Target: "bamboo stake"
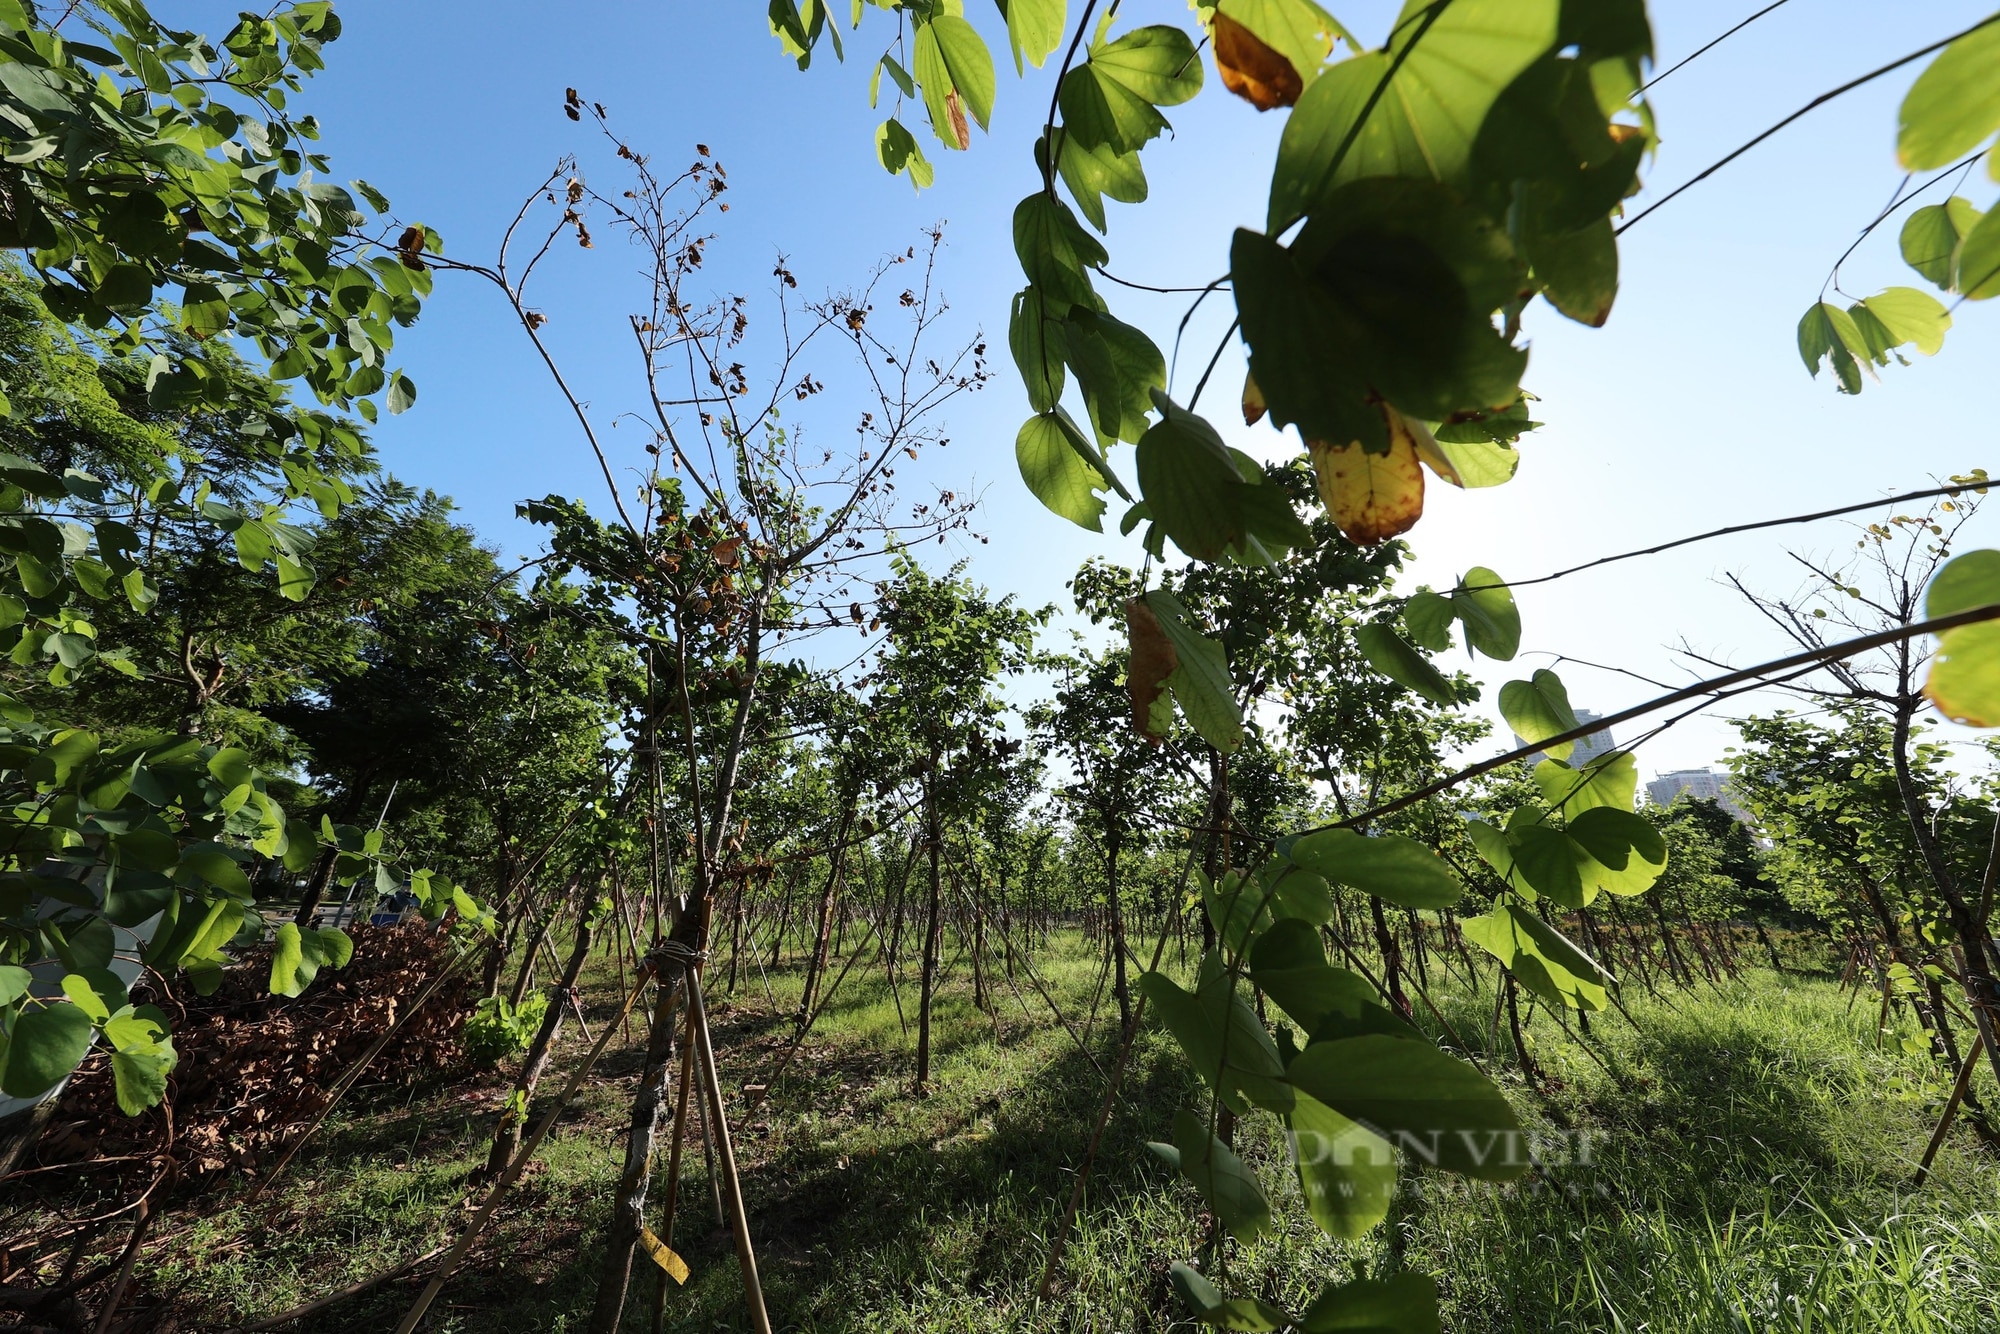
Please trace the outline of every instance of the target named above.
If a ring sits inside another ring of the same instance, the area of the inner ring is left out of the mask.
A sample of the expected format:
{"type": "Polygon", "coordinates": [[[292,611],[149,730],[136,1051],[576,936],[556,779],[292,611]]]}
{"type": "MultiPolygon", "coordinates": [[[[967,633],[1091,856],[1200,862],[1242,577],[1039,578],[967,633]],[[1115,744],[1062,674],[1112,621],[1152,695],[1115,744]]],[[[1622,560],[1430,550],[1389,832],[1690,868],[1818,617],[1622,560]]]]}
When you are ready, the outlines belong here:
{"type": "MultiPolygon", "coordinates": [[[[446,1256],[442,1264],[397,1327],[396,1334],[412,1334],[445,1283],[495,1214],[508,1189],[519,1177],[561,1114],[596,1064],[620,1026],[616,1021],[607,1023],[600,1036],[563,1091],[496,1182],[465,1231],[446,1256]]],[[[627,1016],[652,976],[653,966],[649,961],[642,964],[635,982],[621,1009],[620,1020],[627,1016]]]]}
{"type": "Polygon", "coordinates": [[[1921,1160],[1920,1165],[1912,1184],[1912,1189],[1923,1186],[1958,1109],[1969,1088],[1980,1057],[1984,1051],[1985,1038],[1983,1033],[1977,1033],[1963,1062],[1954,1086],[1921,1160]]]}
{"type": "Polygon", "coordinates": [[[722,1184],[728,1206],[728,1220],[733,1231],[753,1329],[758,1334],[771,1334],[731,1142],[723,1105],[697,965],[691,965],[686,973],[697,1051],[704,1077],[704,1087],[710,1112],[709,1125],[714,1137],[722,1184]]]}

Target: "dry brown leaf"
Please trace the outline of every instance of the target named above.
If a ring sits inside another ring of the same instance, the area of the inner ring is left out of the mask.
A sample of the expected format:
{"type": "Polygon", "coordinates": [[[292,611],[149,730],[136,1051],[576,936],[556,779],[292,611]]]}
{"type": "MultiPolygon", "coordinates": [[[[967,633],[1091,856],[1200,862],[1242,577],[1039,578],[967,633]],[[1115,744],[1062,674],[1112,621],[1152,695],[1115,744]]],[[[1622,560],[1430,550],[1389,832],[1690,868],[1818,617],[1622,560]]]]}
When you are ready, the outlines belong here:
{"type": "Polygon", "coordinates": [[[1302,78],[1290,61],[1228,15],[1218,11],[1214,16],[1212,30],[1213,48],[1218,69],[1226,87],[1262,111],[1295,105],[1303,90],[1302,78]]]}
{"type": "Polygon", "coordinates": [[[1338,445],[1308,442],[1321,497],[1342,533],[1358,545],[1372,546],[1409,530],[1423,514],[1424,480],[1413,431],[1400,415],[1385,406],[1384,411],[1390,426],[1391,443],[1387,453],[1369,454],[1357,442],[1338,445]]]}
{"type": "Polygon", "coordinates": [[[739,538],[732,537],[717,545],[713,553],[715,560],[726,569],[735,567],[738,561],[741,542],[739,538]]]}
{"type": "Polygon", "coordinates": [[[946,103],[949,114],[949,132],[956,147],[962,150],[969,149],[970,143],[969,126],[959,94],[954,88],[946,94],[946,103]]]}
{"type": "Polygon", "coordinates": [[[1178,666],[1177,654],[1154,613],[1142,598],[1134,598],[1125,603],[1130,649],[1128,680],[1133,706],[1133,723],[1136,731],[1158,746],[1170,728],[1171,704],[1165,697],[1167,679],[1178,666]]]}

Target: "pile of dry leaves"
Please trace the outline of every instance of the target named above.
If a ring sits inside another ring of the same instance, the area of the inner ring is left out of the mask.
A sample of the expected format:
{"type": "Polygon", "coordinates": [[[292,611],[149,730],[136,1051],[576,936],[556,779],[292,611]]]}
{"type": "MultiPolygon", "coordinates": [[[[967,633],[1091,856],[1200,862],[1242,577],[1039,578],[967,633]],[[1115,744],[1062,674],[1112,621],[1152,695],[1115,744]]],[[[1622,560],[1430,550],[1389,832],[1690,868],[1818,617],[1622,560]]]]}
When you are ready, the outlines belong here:
{"type": "MultiPolygon", "coordinates": [[[[269,995],[269,950],[259,951],[228,971],[223,985],[210,997],[182,996],[185,1012],[173,1014],[173,1038],[179,1057],[164,1104],[138,1117],[126,1117],[116,1106],[108,1060],[93,1056],[72,1080],[34,1155],[39,1165],[154,1162],[169,1154],[182,1184],[231,1168],[257,1173],[327,1105],[329,1087],[415,1003],[455,951],[448,938],[427,926],[357,929],[354,956],[344,969],[323,971],[302,997],[286,998],[269,995]]],[[[425,1003],[369,1065],[361,1086],[406,1083],[454,1062],[473,983],[463,970],[425,1003]]]]}

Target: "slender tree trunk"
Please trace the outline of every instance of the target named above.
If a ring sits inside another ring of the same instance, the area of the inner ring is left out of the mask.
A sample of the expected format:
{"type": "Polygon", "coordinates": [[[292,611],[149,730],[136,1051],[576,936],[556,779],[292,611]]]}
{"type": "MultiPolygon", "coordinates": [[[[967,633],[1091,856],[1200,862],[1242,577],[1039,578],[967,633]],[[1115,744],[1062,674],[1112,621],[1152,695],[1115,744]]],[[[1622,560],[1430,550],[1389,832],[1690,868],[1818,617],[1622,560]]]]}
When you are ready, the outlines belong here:
{"type": "Polygon", "coordinates": [[[1386,992],[1397,1013],[1406,1020],[1414,1018],[1413,1011],[1402,984],[1401,951],[1388,921],[1380,899],[1370,895],[1369,899],[1377,945],[1383,960],[1386,992]]]}
{"type": "Polygon", "coordinates": [[[1114,992],[1119,1006],[1121,1042],[1129,1037],[1134,1022],[1126,965],[1126,940],[1122,909],[1119,874],[1120,838],[1116,830],[1108,832],[1106,853],[1107,900],[1114,965],[1114,992]]]}
{"type": "Polygon", "coordinates": [[[929,1082],[931,1055],[931,1014],[938,962],[941,929],[940,848],[940,835],[935,783],[939,760],[937,749],[932,747],[930,769],[925,779],[926,835],[928,870],[928,891],[921,971],[916,1085],[919,1091],[925,1090],[929,1082]]]}
{"type": "Polygon", "coordinates": [[[1965,994],[1996,1078],[2000,1078],[2000,1050],[1996,1050],[1994,1016],[2000,1009],[2000,985],[1996,985],[1989,952],[1991,942],[1983,913],[1986,903],[1977,912],[1960,891],[1929,825],[1928,813],[1918,791],[1907,759],[1910,730],[1916,699],[1905,698],[1896,711],[1892,755],[1899,794],[1919,852],[1961,945],[1965,994]]]}
{"type": "Polygon", "coordinates": [[[838,892],[845,866],[847,836],[855,814],[855,803],[850,800],[843,812],[830,861],[828,877],[819,907],[817,930],[803,985],[797,1021],[802,1028],[810,1014],[817,984],[826,966],[833,930],[838,892]]]}
{"type": "Polygon", "coordinates": [[[519,1148],[524,1122],[539,1081],[545,1071],[571,999],[575,983],[589,952],[592,931],[587,912],[580,912],[572,948],[540,1026],[526,1054],[512,1094],[498,1124],[485,1171],[488,1177],[497,1177],[519,1148]]]}
{"type": "Polygon", "coordinates": [[[656,981],[657,991],[645,1063],[633,1101],[623,1168],[615,1195],[608,1231],[604,1264],[588,1328],[591,1334],[616,1334],[629,1285],[633,1253],[642,1228],[652,1159],[667,1098],[674,1053],[674,1022],[680,987],[680,969],[672,967],[656,981]]]}

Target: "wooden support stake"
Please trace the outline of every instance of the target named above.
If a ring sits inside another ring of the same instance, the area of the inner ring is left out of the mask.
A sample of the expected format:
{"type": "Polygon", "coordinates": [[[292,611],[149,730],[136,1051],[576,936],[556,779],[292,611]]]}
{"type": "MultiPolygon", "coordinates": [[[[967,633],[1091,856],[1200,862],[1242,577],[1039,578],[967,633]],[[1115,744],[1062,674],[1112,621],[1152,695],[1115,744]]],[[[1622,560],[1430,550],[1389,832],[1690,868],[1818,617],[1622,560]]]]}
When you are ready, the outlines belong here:
{"type": "Polygon", "coordinates": [[[698,1057],[701,1064],[709,1112],[709,1126],[714,1138],[728,1214],[737,1249],[752,1325],[757,1334],[771,1334],[746,1216],[713,1053],[698,967],[691,966],[686,974],[698,1057]]]}

